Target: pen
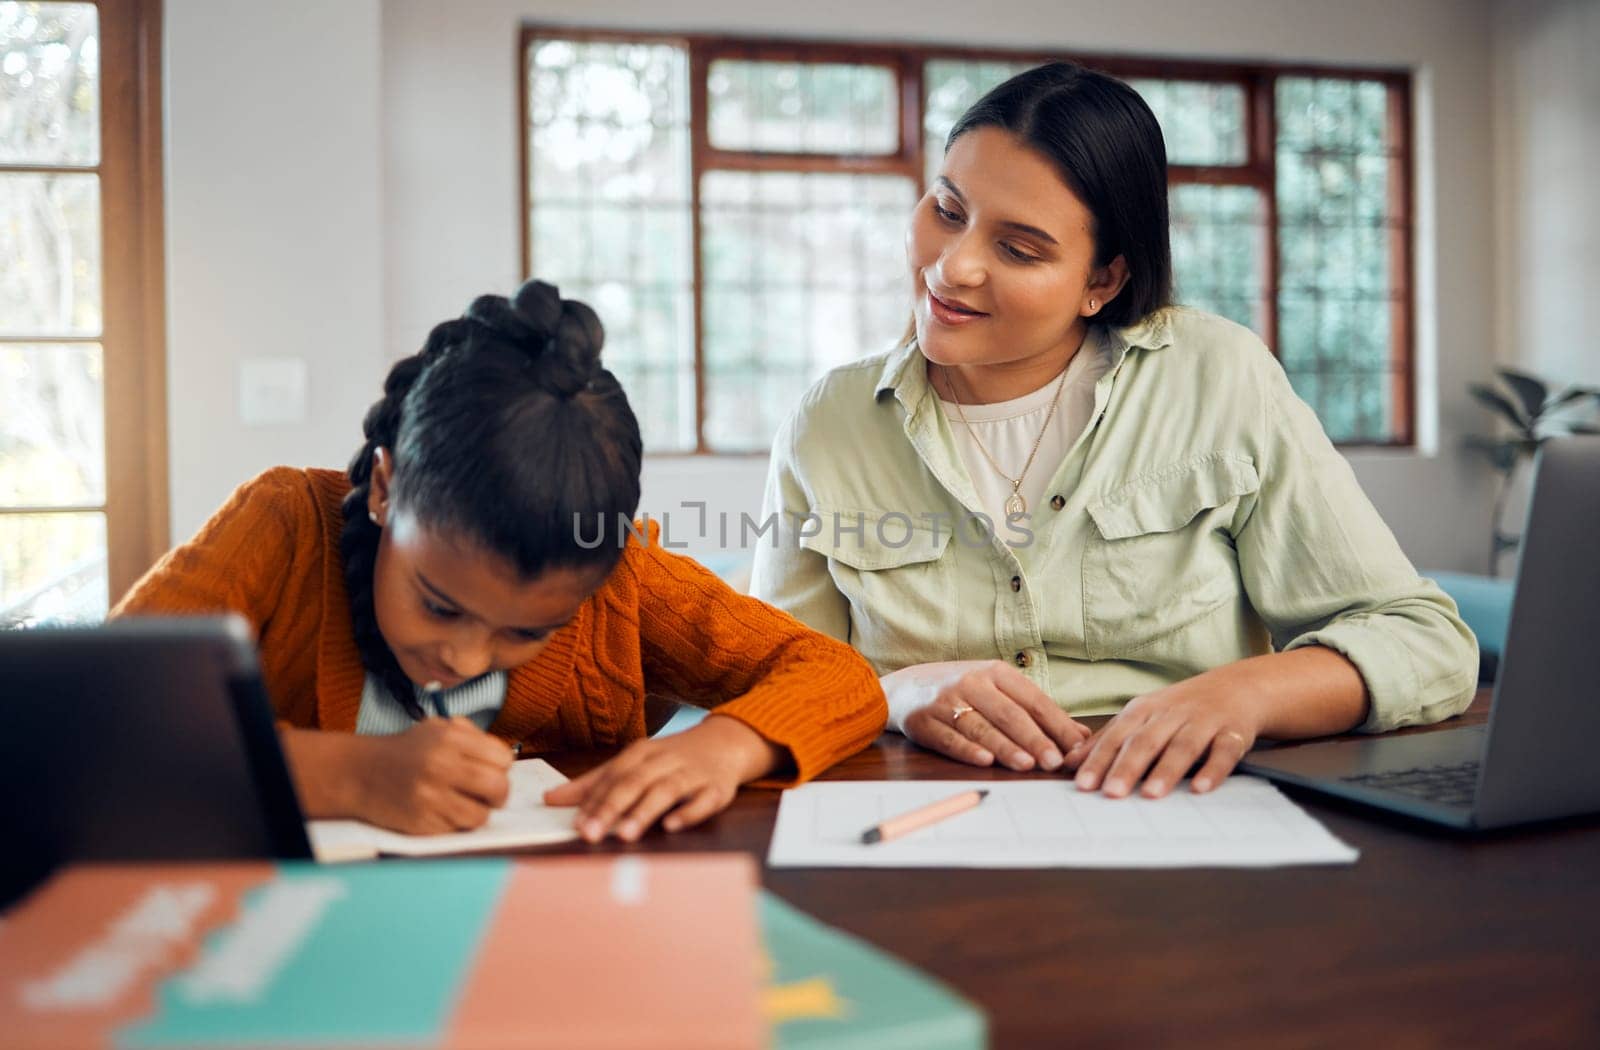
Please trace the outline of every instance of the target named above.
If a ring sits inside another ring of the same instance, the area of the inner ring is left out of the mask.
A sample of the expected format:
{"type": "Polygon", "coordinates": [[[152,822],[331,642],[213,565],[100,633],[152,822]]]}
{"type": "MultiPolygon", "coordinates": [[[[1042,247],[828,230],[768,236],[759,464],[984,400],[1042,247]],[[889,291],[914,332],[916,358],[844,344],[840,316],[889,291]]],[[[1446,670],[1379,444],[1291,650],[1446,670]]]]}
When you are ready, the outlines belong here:
{"type": "Polygon", "coordinates": [[[985,789],[974,789],[934,802],[901,815],[884,821],[864,831],[861,836],[862,844],[872,844],[893,839],[977,806],[990,792],[985,789]]]}
{"type": "MultiPolygon", "coordinates": [[[[424,692],[437,717],[448,718],[449,716],[442,700],[442,684],[436,681],[430,681],[423,686],[424,692]]],[[[522,750],[521,742],[514,742],[510,744],[513,760],[519,758],[522,750]]]]}

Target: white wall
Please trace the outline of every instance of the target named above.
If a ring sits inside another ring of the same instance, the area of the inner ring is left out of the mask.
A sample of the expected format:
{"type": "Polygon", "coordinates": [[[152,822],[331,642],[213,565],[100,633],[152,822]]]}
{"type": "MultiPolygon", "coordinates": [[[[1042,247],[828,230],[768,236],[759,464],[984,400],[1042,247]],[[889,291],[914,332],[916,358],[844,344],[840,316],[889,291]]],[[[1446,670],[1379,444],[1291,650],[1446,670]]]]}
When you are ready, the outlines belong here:
{"type": "MultiPolygon", "coordinates": [[[[206,374],[174,381],[174,528],[182,534],[239,479],[267,461],[338,462],[353,448],[356,421],[388,361],[416,347],[434,321],[456,314],[479,291],[510,288],[519,280],[516,29],[525,19],[568,24],[1266,59],[1409,67],[1418,71],[1419,346],[1426,413],[1421,452],[1352,454],[1357,473],[1416,561],[1436,569],[1476,567],[1489,521],[1486,472],[1459,454],[1461,438],[1484,422],[1462,389],[1491,368],[1495,322],[1491,109],[1491,11],[1487,0],[1348,0],[1227,0],[1201,5],[1171,0],[1129,0],[1113,5],[1047,0],[996,0],[977,18],[911,0],[822,0],[802,5],[754,5],[736,0],[616,0],[601,7],[576,0],[401,0],[261,5],[174,0],[168,4],[169,186],[173,375],[205,365],[206,374]],[[311,425],[299,431],[257,433],[228,420],[229,378],[211,357],[278,352],[286,344],[317,355],[311,425]],[[333,72],[314,92],[242,128],[237,106],[276,96],[280,55],[294,68],[333,72]],[[255,250],[241,258],[222,219],[244,224],[255,250]],[[285,312],[268,314],[258,306],[263,287],[285,312]],[[221,304],[203,291],[229,286],[221,304]],[[271,198],[248,191],[261,184],[276,188],[271,198]]],[[[656,458],[646,467],[645,507],[671,510],[683,499],[706,499],[716,509],[757,511],[764,469],[761,460],[656,458]]]]}
{"type": "Polygon", "coordinates": [[[167,0],[164,74],[168,291],[171,521],[175,539],[187,538],[236,485],[267,466],[283,463],[342,466],[359,442],[361,414],[374,395],[382,359],[381,101],[379,0],[275,0],[167,0]],[[248,360],[286,358],[305,360],[308,375],[305,423],[249,427],[239,421],[239,369],[248,360]]]}
{"type": "Polygon", "coordinates": [[[1600,385],[1600,205],[1595,188],[1600,177],[1600,66],[1594,59],[1600,44],[1600,3],[1595,0],[1497,0],[1494,13],[1496,52],[1494,67],[1497,231],[1497,357],[1555,380],[1600,385]]]}

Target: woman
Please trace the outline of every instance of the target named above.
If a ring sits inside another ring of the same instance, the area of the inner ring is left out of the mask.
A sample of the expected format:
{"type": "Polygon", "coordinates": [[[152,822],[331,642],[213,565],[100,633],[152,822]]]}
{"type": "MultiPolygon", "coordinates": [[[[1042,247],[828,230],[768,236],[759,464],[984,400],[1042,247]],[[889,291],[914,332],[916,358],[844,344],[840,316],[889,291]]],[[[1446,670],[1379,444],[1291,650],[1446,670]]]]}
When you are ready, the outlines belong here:
{"type": "Polygon", "coordinates": [[[659,820],[669,832],[694,825],[726,807],[740,785],[761,777],[804,780],[870,742],[883,726],[884,702],[877,679],[855,652],[734,591],[706,570],[625,529],[639,502],[641,438],[628,398],[599,358],[604,334],[593,311],[547,284],[529,281],[513,297],[481,296],[461,318],[437,325],[420,352],[395,364],[364,422],[365,441],[345,472],[277,467],[244,484],[191,541],[165,556],[120,602],[116,615],[238,612],[257,627],[262,667],[301,802],[310,817],[353,817],[414,834],[475,828],[506,800],[513,753],[629,745],[614,759],[546,794],[550,804],[578,806],[577,828],[586,839],[636,839],[659,820]],[[675,736],[645,740],[645,693],[669,694],[714,709],[698,726],[675,736]]]}
{"type": "Polygon", "coordinates": [[[1305,737],[1441,720],[1467,706],[1475,689],[1476,643],[1444,593],[1416,573],[1267,348],[1246,328],[1171,304],[1165,149],[1154,115],[1128,85],[1067,63],[1021,73],[977,102],[951,130],[940,175],[916,208],[906,242],[915,298],[914,332],[902,348],[834,370],[809,392],[776,441],[765,502],[784,524],[777,543],[759,549],[752,590],[815,628],[855,645],[883,676],[893,726],[921,745],[973,764],[1075,771],[1079,788],[1160,798],[1193,769],[1193,790],[1213,789],[1257,739],[1305,737]],[[1067,713],[1117,715],[1092,735],[1067,713]]]}

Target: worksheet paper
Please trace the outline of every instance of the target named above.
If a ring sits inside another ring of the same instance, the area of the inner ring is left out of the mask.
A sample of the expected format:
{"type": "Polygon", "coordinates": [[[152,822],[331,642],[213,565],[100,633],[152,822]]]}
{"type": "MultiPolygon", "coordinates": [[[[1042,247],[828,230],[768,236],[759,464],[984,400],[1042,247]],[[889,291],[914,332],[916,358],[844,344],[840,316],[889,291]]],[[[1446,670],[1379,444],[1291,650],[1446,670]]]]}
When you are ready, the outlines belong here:
{"type": "Polygon", "coordinates": [[[1264,780],[1242,775],[1231,777],[1210,793],[1195,795],[1185,782],[1164,798],[1152,800],[1136,796],[1113,800],[1098,792],[1080,792],[1071,781],[1057,778],[1007,781],[841,781],[812,783],[784,792],[768,857],[771,867],[1142,868],[1189,867],[1264,867],[1297,864],[1348,864],[1359,855],[1264,780]],[[890,841],[868,845],[860,842],[861,832],[883,820],[974,788],[991,793],[975,808],[890,841]]]}
{"type": "Polygon", "coordinates": [[[566,782],[568,778],[540,758],[514,762],[509,773],[510,791],[506,806],[492,811],[485,825],[473,831],[432,835],[407,835],[353,820],[308,820],[307,829],[316,858],[322,862],[367,859],[380,854],[416,857],[564,842],[578,838],[573,825],[576,807],[550,807],[541,802],[544,791],[566,782]]]}

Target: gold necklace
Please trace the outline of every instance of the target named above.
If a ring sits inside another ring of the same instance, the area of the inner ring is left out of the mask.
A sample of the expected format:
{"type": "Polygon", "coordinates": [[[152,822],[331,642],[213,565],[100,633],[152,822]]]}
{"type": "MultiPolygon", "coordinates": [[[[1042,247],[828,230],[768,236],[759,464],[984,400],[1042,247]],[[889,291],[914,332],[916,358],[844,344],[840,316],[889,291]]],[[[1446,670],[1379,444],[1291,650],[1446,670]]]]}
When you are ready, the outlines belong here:
{"type": "Polygon", "coordinates": [[[1025,514],[1027,510],[1026,499],[1020,494],[1020,487],[1037,453],[1060,400],[1068,369],[1064,367],[1045,418],[1019,475],[1014,479],[1004,472],[973,429],[964,412],[959,395],[955,390],[953,375],[945,373],[946,384],[963,425],[987,462],[1012,487],[1012,495],[1005,501],[1004,509],[1008,517],[1025,514]]]}

